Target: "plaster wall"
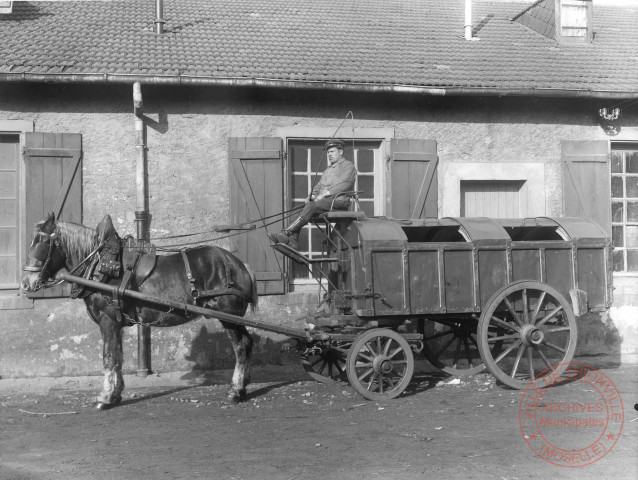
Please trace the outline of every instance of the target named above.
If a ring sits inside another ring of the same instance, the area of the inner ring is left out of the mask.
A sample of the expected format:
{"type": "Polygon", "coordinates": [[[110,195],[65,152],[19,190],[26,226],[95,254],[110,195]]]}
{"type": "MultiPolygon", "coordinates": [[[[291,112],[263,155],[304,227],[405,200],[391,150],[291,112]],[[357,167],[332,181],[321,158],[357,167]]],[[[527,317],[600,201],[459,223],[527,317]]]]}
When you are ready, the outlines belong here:
{"type": "MultiPolygon", "coordinates": [[[[229,136],[273,136],[292,127],[335,129],[351,110],[355,122],[345,121],[340,135],[347,136],[349,127],[393,129],[395,138],[437,139],[440,158],[440,179],[448,172],[461,172],[480,164],[493,172],[525,166],[534,177],[528,195],[537,215],[560,215],[562,210],[560,152],[560,140],[609,139],[597,124],[595,113],[603,105],[593,101],[504,98],[444,98],[266,90],[142,87],[146,115],[150,195],[151,237],[209,231],[212,225],[229,223],[228,142],[229,136]]],[[[134,122],[131,86],[13,85],[0,87],[0,120],[34,121],[35,131],[81,133],[83,137],[83,194],[84,224],[94,226],[109,212],[120,234],[135,234],[134,212],[136,208],[134,122]]],[[[101,339],[97,328],[89,319],[80,300],[38,300],[28,309],[0,309],[0,377],[91,374],[101,372],[101,339]]],[[[152,330],[152,362],[154,371],[227,368],[235,362],[230,347],[216,320],[204,320],[171,329],[152,330]]],[[[262,297],[256,317],[290,326],[315,304],[316,294],[293,293],[286,296],[262,297]]],[[[256,337],[255,363],[297,362],[297,356],[278,353],[287,338],[258,330],[256,337]]],[[[454,185],[447,181],[439,181],[439,212],[447,214],[458,199],[454,185]]],[[[602,342],[586,342],[588,353],[620,348],[614,332],[601,330],[602,342]]],[[[136,370],[136,335],[133,329],[125,333],[125,371],[136,370]]],[[[637,115],[626,117],[626,124],[618,138],[638,140],[637,115]]],[[[228,247],[227,239],[215,240],[216,235],[204,234],[192,238],[228,247]]],[[[616,330],[621,331],[636,320],[619,320],[616,330]]]]}

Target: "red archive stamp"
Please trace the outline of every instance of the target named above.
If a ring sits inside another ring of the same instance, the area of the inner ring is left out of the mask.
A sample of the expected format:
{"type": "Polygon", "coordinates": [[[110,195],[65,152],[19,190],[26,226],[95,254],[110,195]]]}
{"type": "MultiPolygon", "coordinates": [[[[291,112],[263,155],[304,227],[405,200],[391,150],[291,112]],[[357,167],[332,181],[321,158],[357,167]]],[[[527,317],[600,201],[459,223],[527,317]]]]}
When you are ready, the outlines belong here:
{"type": "Polygon", "coordinates": [[[543,370],[525,389],[519,407],[519,418],[520,428],[526,443],[538,456],[549,463],[562,467],[575,468],[592,464],[603,458],[616,444],[622,431],[624,420],[623,402],[619,391],[607,375],[593,367],[579,363],[569,363],[561,376],[557,377],[547,373],[554,370],[557,366],[543,370]]]}

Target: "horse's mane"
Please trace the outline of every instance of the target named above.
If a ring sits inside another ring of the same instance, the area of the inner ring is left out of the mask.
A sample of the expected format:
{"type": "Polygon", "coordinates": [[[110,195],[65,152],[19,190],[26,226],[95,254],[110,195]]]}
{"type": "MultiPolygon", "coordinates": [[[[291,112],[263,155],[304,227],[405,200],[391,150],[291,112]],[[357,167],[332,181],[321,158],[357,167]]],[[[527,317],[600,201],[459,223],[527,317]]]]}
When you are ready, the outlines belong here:
{"type": "Polygon", "coordinates": [[[88,256],[94,246],[96,230],[85,226],[69,222],[57,222],[56,232],[59,240],[62,244],[66,252],[70,264],[74,267],[88,256]]]}

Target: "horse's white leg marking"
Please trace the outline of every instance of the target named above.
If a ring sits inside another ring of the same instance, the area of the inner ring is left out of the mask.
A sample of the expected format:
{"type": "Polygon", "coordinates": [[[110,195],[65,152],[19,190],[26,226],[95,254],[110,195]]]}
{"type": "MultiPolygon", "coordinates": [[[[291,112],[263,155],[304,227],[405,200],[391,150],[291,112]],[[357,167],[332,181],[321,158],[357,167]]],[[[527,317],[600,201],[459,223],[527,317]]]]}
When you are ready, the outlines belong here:
{"type": "Polygon", "coordinates": [[[102,390],[97,398],[98,404],[111,405],[118,404],[121,400],[121,395],[124,388],[124,381],[122,373],[123,356],[122,341],[122,328],[116,321],[103,314],[100,324],[104,341],[103,354],[104,378],[102,390]]]}
{"type": "Polygon", "coordinates": [[[225,324],[227,335],[231,342],[236,358],[236,362],[231,385],[228,394],[229,400],[233,402],[240,402],[246,399],[246,388],[250,381],[250,362],[252,354],[253,341],[245,327],[232,327],[228,328],[225,324]]]}

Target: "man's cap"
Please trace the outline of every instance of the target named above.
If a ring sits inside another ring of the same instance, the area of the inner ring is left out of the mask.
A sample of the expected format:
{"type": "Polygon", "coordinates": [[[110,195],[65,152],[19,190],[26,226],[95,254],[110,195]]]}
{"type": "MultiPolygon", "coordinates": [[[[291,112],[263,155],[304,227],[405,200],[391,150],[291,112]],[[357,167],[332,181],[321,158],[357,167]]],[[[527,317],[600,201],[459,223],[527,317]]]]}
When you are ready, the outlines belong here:
{"type": "Polygon", "coordinates": [[[326,142],[324,149],[327,150],[331,148],[335,147],[339,148],[343,150],[345,146],[345,143],[341,140],[337,139],[333,139],[326,142]]]}

